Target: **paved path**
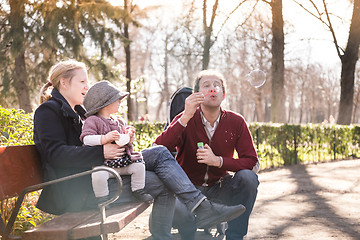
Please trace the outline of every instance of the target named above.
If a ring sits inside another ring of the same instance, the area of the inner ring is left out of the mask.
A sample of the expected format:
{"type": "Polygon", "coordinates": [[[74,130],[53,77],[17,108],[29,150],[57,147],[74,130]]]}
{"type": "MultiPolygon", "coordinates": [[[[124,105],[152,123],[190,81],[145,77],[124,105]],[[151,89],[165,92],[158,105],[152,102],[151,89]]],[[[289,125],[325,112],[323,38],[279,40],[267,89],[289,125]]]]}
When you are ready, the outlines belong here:
{"type": "MultiPolygon", "coordinates": [[[[246,239],[293,239],[340,240],[360,239],[360,160],[348,160],[325,163],[293,166],[272,170],[267,170],[259,172],[259,179],[261,183],[259,187],[258,197],[252,214],[250,218],[249,231],[246,239]]],[[[137,240],[142,239],[153,240],[148,230],[148,217],[151,207],[142,214],[119,233],[110,237],[110,239],[118,239],[137,240]]],[[[210,236],[199,230],[196,236],[196,240],[225,240],[224,235],[216,236],[215,229],[210,236]]],[[[173,240],[179,240],[180,238],[175,229],[173,235],[173,240]]]]}

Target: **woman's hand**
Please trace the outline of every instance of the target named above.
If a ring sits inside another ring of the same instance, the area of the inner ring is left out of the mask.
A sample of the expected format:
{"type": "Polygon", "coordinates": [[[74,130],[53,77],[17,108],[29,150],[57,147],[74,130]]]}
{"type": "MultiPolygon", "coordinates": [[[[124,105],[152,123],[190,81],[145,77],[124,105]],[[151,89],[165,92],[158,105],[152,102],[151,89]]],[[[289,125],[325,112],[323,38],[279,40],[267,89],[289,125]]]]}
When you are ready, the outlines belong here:
{"type": "Polygon", "coordinates": [[[122,157],[125,153],[125,148],[123,147],[121,147],[116,144],[113,144],[109,143],[104,145],[104,158],[107,159],[117,159],[122,157]]]}

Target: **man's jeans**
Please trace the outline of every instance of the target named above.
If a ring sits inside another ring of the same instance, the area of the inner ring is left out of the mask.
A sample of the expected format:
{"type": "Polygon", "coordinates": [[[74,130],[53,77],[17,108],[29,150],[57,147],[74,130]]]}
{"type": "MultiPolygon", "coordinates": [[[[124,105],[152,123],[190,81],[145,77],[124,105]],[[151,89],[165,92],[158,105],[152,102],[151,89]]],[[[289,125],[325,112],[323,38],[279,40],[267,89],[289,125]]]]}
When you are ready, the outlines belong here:
{"type": "MultiPolygon", "coordinates": [[[[168,240],[171,239],[171,230],[174,213],[176,197],[185,205],[189,212],[200,204],[205,198],[205,197],[191,182],[180,166],[168,150],[162,146],[156,146],[143,150],[142,152],[146,167],[146,174],[145,191],[153,196],[154,200],[152,212],[151,226],[150,230],[154,239],[164,239],[168,240]]],[[[130,177],[126,176],[122,176],[123,184],[123,189],[120,197],[117,201],[117,203],[135,201],[131,194],[130,183],[130,177]]],[[[111,193],[116,189],[116,184],[111,178],[109,184],[111,193]]]]}
{"type": "MultiPolygon", "coordinates": [[[[246,207],[246,211],[242,215],[228,223],[228,228],[226,231],[226,240],[241,239],[247,234],[249,216],[253,208],[257,194],[257,188],[259,184],[257,175],[252,170],[241,170],[233,176],[227,175],[223,178],[222,182],[209,187],[205,187],[199,186],[198,188],[210,200],[227,205],[235,205],[242,204],[246,207]]],[[[180,201],[176,201],[174,220],[174,227],[178,229],[183,239],[193,239],[196,230],[195,219],[184,206],[180,201]]]]}

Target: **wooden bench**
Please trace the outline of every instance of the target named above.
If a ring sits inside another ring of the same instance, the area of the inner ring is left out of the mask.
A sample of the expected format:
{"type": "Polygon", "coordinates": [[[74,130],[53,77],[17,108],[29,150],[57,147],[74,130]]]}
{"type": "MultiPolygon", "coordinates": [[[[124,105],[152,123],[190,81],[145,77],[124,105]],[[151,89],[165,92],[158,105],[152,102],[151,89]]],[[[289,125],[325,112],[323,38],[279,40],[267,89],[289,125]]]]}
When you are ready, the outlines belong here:
{"type": "MultiPolygon", "coordinates": [[[[118,232],[128,224],[147,208],[149,204],[144,202],[130,203],[115,206],[105,211],[105,206],[116,200],[121,192],[122,184],[120,176],[112,169],[104,166],[100,169],[113,173],[119,185],[118,194],[108,201],[99,205],[99,210],[95,210],[72,213],[66,213],[46,222],[35,228],[24,232],[20,239],[25,239],[42,240],[49,239],[53,240],[76,239],[102,235],[103,239],[107,239],[107,234],[118,232]]],[[[0,211],[0,236],[2,236],[2,240],[13,239],[19,239],[19,236],[14,236],[10,234],[24,198],[27,193],[42,189],[44,186],[86,175],[99,170],[92,170],[48,182],[43,182],[40,157],[34,144],[25,146],[0,146],[0,201],[8,198],[17,197],[17,201],[10,217],[7,223],[4,222],[0,211]]]]}

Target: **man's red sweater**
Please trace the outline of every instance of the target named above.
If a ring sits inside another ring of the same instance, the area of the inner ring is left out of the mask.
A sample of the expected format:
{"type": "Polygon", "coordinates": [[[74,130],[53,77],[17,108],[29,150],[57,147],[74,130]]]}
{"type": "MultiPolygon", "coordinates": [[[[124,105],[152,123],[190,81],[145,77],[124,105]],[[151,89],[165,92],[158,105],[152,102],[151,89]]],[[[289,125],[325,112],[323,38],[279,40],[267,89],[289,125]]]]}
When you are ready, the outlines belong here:
{"type": "Polygon", "coordinates": [[[258,161],[258,158],[254,147],[252,138],[244,118],[240,115],[231,111],[221,110],[221,116],[217,127],[211,140],[207,136],[200,114],[201,109],[199,107],[185,128],[178,121],[182,114],[177,115],[170,125],[155,141],[156,144],[165,146],[171,151],[176,147],[177,152],[176,159],[194,184],[199,186],[205,183],[210,186],[214,184],[229,171],[236,172],[243,169],[252,169],[258,161]],[[206,165],[197,162],[196,154],[198,141],[209,145],[215,155],[223,157],[223,164],[221,168],[206,165]],[[238,154],[238,158],[234,158],[234,149],[238,154]],[[204,179],[207,171],[208,180],[204,179]]]}

